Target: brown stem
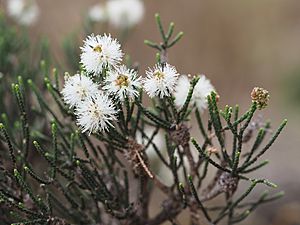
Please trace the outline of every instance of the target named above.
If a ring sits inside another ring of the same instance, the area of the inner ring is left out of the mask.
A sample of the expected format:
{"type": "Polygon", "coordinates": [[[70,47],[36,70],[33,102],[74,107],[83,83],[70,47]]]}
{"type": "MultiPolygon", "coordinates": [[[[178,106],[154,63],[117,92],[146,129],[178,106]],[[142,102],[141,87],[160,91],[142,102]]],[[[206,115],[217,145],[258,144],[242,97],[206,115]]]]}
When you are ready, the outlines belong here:
{"type": "Polygon", "coordinates": [[[163,205],[163,210],[156,216],[147,223],[144,225],[159,225],[168,220],[170,219],[168,218],[175,218],[182,210],[183,209],[182,206],[180,199],[169,199],[165,201],[163,205]]]}

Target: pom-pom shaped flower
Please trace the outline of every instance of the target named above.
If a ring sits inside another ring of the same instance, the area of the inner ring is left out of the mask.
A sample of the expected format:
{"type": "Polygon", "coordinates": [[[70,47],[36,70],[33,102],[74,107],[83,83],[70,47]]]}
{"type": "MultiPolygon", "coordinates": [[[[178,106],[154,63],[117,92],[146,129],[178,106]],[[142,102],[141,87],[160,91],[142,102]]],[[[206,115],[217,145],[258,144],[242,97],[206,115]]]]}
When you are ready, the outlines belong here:
{"type": "Polygon", "coordinates": [[[101,132],[107,130],[110,126],[114,126],[112,124],[112,120],[116,120],[116,115],[117,111],[115,110],[113,102],[106,95],[101,92],[89,99],[86,99],[79,104],[76,109],[75,113],[77,116],[77,125],[81,128],[83,133],[87,131],[89,132],[89,134],[100,131],[101,132]]]}
{"type": "Polygon", "coordinates": [[[96,4],[89,9],[88,14],[89,19],[94,22],[103,22],[107,20],[107,14],[106,9],[103,5],[98,3],[99,4],[96,4]]]}
{"type": "Polygon", "coordinates": [[[19,24],[27,26],[32,25],[37,20],[39,13],[39,9],[35,1],[33,0],[9,0],[7,3],[7,8],[8,14],[16,20],[19,24]]]}
{"type": "Polygon", "coordinates": [[[101,73],[104,67],[115,67],[122,59],[123,54],[121,50],[121,46],[117,40],[112,38],[110,35],[100,35],[94,36],[93,34],[89,36],[84,42],[84,46],[80,48],[82,49],[81,58],[81,62],[88,73],[93,73],[97,74],[101,73]]]}
{"type": "Polygon", "coordinates": [[[115,27],[121,29],[129,28],[139,23],[143,17],[144,13],[144,6],[141,0],[111,0],[107,2],[107,7],[106,5],[109,23],[113,25],[115,27]]]}
{"type": "Polygon", "coordinates": [[[120,100],[122,101],[127,97],[132,100],[135,96],[138,96],[138,89],[141,88],[141,84],[140,77],[137,77],[137,72],[131,69],[129,69],[125,66],[124,65],[114,70],[110,70],[107,77],[105,81],[106,85],[102,88],[105,90],[110,94],[117,95],[120,100]]]}
{"type": "Polygon", "coordinates": [[[256,87],[252,90],[251,95],[252,101],[257,103],[258,110],[259,109],[265,109],[263,108],[267,107],[270,96],[268,91],[264,89],[259,87],[256,87]]]}
{"type": "MultiPolygon", "coordinates": [[[[191,100],[190,105],[195,105],[200,112],[201,112],[207,108],[207,98],[211,93],[211,92],[215,90],[210,81],[210,80],[207,79],[205,75],[201,75],[196,85],[195,86],[191,100]]],[[[186,75],[182,75],[178,80],[178,83],[176,87],[174,97],[175,95],[175,102],[176,106],[180,108],[181,107],[183,106],[187,98],[189,90],[190,85],[190,81],[188,77],[186,75]]]]}
{"type": "Polygon", "coordinates": [[[82,74],[75,74],[74,76],[70,76],[66,75],[65,78],[65,82],[64,87],[61,92],[63,96],[63,99],[70,107],[71,108],[78,105],[79,104],[84,100],[87,98],[91,98],[91,97],[95,96],[95,94],[99,92],[98,87],[98,85],[92,81],[92,79],[82,74]]]}
{"type": "Polygon", "coordinates": [[[170,95],[174,90],[177,79],[179,75],[175,67],[170,65],[171,64],[166,64],[163,66],[157,64],[153,69],[149,68],[149,70],[145,72],[147,76],[144,80],[144,88],[147,93],[151,98],[157,96],[161,98],[165,96],[170,96],[170,95]]]}

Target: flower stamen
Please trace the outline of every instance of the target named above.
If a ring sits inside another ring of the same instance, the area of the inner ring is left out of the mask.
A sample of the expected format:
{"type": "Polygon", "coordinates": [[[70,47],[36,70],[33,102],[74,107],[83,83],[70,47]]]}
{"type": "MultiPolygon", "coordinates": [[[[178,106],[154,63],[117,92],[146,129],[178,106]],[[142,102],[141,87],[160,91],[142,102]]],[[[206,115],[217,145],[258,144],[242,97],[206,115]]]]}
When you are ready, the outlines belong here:
{"type": "Polygon", "coordinates": [[[128,76],[123,74],[119,74],[115,82],[116,82],[116,85],[122,87],[124,86],[127,87],[129,86],[129,80],[128,76]]]}
{"type": "Polygon", "coordinates": [[[158,70],[154,72],[154,75],[156,79],[160,80],[164,78],[165,76],[165,74],[161,71],[158,70]]]}
{"type": "Polygon", "coordinates": [[[102,48],[101,45],[95,45],[97,46],[93,47],[93,51],[96,52],[101,53],[102,52],[102,48]]]}

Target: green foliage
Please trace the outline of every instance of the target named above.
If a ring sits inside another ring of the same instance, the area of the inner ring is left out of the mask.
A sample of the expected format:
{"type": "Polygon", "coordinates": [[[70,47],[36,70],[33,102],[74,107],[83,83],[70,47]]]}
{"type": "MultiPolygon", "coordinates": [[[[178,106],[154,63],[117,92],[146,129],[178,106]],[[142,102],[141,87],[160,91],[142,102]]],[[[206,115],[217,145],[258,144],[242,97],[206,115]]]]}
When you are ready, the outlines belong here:
{"type": "MultiPolygon", "coordinates": [[[[17,115],[17,107],[6,107],[7,104],[12,101],[12,96],[10,93],[10,83],[18,81],[19,82],[24,82],[21,80],[27,80],[28,78],[35,79],[38,84],[41,83],[37,77],[39,73],[50,69],[51,60],[48,41],[44,38],[34,45],[30,42],[28,35],[24,27],[17,27],[9,24],[2,11],[0,11],[0,53],[0,100],[0,112],[3,113],[9,114],[11,120],[15,120],[17,115]],[[44,68],[40,68],[40,63],[41,59],[45,59],[44,68]]],[[[23,92],[25,92],[24,85],[20,83],[23,92]]],[[[22,94],[26,95],[27,92],[22,94]]]]}
{"type": "MultiPolygon", "coordinates": [[[[126,100],[124,104],[118,103],[118,122],[105,133],[96,133],[89,136],[78,131],[74,114],[63,102],[60,90],[59,74],[57,68],[50,73],[49,59],[42,62],[39,71],[44,76],[42,89],[39,85],[40,80],[18,77],[12,85],[12,91],[17,107],[17,115],[13,120],[9,120],[7,114],[2,114],[0,128],[1,133],[0,196],[0,219],[6,224],[112,224],[158,225],[168,221],[173,223],[184,209],[189,208],[191,223],[195,225],[200,224],[198,217],[203,215],[208,224],[217,224],[226,218],[229,224],[235,224],[247,218],[250,213],[260,205],[282,197],[282,192],[271,196],[266,191],[255,201],[248,202],[245,198],[250,195],[255,187],[260,184],[273,188],[277,186],[265,179],[250,177],[249,173],[267,165],[268,161],[257,162],[272,145],[288,122],[284,121],[265,144],[270,126],[269,122],[259,126],[259,130],[250,126],[257,109],[256,102],[251,103],[250,109],[240,116],[239,106],[231,107],[227,106],[221,112],[218,101],[219,96],[213,91],[207,98],[209,115],[208,122],[190,103],[199,77],[195,76],[191,81],[188,95],[182,108],[178,110],[175,105],[173,95],[160,99],[153,99],[151,107],[146,107],[143,102],[142,94],[133,101],[126,100]],[[150,147],[154,148],[157,158],[172,175],[172,183],[168,185],[153,172],[147,152],[150,147]],[[165,195],[161,211],[151,219],[149,215],[149,204],[154,186],[165,195]],[[187,124],[195,113],[199,132],[192,138],[187,124]],[[161,146],[157,146],[154,139],[162,130],[165,134],[166,155],[161,146]],[[206,203],[220,195],[226,196],[223,204],[209,208],[206,203]],[[235,194],[241,182],[248,182],[250,187],[235,194]],[[251,146],[248,150],[244,144],[255,136],[251,146]],[[145,132],[147,126],[151,126],[154,130],[150,135],[145,132]],[[206,174],[211,169],[215,174],[213,179],[206,174]],[[198,155],[194,158],[192,145],[196,148],[198,155]],[[138,132],[142,135],[143,143],[138,142],[138,132]],[[203,179],[212,181],[204,188],[203,179]]],[[[170,23],[167,33],[163,28],[160,16],[155,15],[162,40],[160,44],[149,41],[144,43],[158,51],[158,63],[164,65],[167,61],[167,50],[178,42],[182,36],[182,31],[173,37],[174,23],[170,23]]],[[[6,27],[5,35],[12,35],[6,27]]]]}

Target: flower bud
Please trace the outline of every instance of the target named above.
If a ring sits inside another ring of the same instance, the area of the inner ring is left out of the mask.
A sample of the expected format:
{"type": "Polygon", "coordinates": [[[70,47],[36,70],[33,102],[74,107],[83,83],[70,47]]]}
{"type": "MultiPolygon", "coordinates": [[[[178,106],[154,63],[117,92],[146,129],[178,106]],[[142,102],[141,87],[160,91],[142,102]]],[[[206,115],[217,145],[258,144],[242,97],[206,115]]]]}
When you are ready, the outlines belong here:
{"type": "Polygon", "coordinates": [[[251,93],[252,102],[256,102],[257,104],[258,109],[262,109],[266,107],[270,98],[269,92],[268,91],[264,89],[259,87],[254,87],[251,93]]]}

